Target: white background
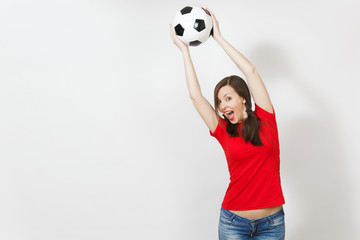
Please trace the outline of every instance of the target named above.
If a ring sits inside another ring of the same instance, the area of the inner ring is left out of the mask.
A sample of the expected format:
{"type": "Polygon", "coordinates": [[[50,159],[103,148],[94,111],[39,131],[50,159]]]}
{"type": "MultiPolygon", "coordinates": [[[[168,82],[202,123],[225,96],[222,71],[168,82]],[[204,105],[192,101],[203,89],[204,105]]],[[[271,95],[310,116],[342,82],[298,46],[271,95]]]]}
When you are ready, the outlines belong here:
{"type": "MultiPolygon", "coordinates": [[[[218,19],[223,36],[249,59],[258,69],[267,87],[276,111],[280,135],[282,184],[286,202],[286,237],[291,240],[316,239],[359,239],[360,188],[359,173],[359,112],[358,101],[360,54],[360,3],[356,1],[287,1],[283,0],[265,1],[144,1],[87,1],[73,0],[35,1],[1,0],[0,5],[0,239],[12,240],[153,239],[217,239],[217,229],[220,206],[229,180],[225,158],[222,149],[215,139],[210,137],[207,129],[193,107],[187,93],[181,54],[171,41],[168,26],[177,11],[189,3],[211,8],[218,19]]],[[[231,74],[240,74],[235,66],[213,39],[209,39],[204,45],[190,49],[204,95],[213,103],[212,89],[220,79],[231,74]]]]}

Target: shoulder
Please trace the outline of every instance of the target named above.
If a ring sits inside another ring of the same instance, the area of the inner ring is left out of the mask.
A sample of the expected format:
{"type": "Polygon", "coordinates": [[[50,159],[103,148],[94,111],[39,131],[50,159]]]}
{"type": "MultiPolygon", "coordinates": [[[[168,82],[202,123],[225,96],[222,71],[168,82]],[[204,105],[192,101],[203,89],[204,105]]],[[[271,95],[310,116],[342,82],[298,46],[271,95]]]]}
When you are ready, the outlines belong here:
{"type": "Polygon", "coordinates": [[[210,135],[214,137],[218,138],[223,136],[224,132],[226,132],[227,121],[223,119],[223,118],[219,116],[219,119],[218,124],[214,132],[210,131],[210,135]]]}
{"type": "Polygon", "coordinates": [[[256,104],[255,103],[255,108],[254,112],[257,117],[261,119],[275,119],[275,111],[273,106],[271,104],[272,112],[270,112],[262,108],[256,104]]]}

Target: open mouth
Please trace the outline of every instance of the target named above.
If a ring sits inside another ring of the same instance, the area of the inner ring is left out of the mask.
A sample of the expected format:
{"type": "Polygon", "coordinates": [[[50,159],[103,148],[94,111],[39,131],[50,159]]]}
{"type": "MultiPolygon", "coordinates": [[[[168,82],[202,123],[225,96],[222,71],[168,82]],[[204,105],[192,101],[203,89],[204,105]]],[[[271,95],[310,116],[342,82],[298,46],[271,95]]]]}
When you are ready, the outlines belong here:
{"type": "Polygon", "coordinates": [[[234,112],[232,111],[227,111],[229,112],[225,112],[226,117],[231,121],[234,119],[234,112]]]}

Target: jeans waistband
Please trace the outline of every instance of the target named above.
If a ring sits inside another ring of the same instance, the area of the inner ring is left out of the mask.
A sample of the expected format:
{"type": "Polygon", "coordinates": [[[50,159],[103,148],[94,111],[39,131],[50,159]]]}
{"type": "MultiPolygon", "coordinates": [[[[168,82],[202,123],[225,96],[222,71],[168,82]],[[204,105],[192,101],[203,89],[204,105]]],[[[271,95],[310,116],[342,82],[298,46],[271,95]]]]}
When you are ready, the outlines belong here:
{"type": "Polygon", "coordinates": [[[266,221],[271,220],[284,215],[284,213],[283,206],[279,211],[275,213],[262,218],[258,218],[252,219],[245,218],[235,214],[230,211],[225,209],[221,207],[222,214],[224,214],[228,219],[232,220],[235,218],[239,219],[239,220],[251,223],[257,222],[258,223],[266,221]]]}

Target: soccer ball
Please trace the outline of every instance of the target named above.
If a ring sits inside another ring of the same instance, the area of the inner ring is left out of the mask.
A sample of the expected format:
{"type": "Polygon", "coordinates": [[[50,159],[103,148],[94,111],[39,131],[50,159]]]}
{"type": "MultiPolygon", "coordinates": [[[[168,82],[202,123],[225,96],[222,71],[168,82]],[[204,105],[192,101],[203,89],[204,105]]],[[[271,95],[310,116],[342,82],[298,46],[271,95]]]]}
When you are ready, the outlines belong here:
{"type": "Polygon", "coordinates": [[[198,46],[203,43],[211,36],[212,32],[212,21],[211,16],[207,10],[201,7],[197,6],[187,6],[177,12],[172,24],[174,28],[176,33],[181,41],[190,46],[198,46]]]}

